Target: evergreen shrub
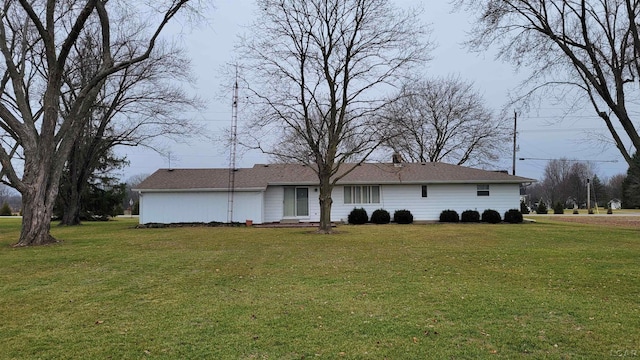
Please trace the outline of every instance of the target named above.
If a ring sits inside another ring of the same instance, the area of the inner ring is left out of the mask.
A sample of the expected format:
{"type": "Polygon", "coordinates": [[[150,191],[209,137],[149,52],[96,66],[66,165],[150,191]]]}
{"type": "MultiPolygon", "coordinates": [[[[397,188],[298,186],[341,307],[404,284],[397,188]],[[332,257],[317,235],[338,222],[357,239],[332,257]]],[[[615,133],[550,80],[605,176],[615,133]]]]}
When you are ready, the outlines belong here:
{"type": "Polygon", "coordinates": [[[409,210],[396,210],[394,213],[394,221],[399,224],[411,224],[413,221],[413,216],[409,210]]]}
{"type": "Polygon", "coordinates": [[[439,219],[440,222],[444,222],[455,223],[459,222],[460,220],[458,213],[454,210],[452,210],[448,209],[441,212],[439,219]]]}
{"type": "Polygon", "coordinates": [[[480,222],[480,214],[478,211],[474,210],[466,210],[462,212],[461,217],[461,222],[466,223],[480,222]]]}
{"type": "Polygon", "coordinates": [[[368,219],[368,215],[365,209],[363,208],[354,208],[348,216],[348,223],[358,225],[367,223],[368,219]]]}
{"type": "Polygon", "coordinates": [[[501,216],[496,210],[488,209],[483,212],[481,217],[481,221],[489,223],[496,224],[501,222],[501,216]]]}
{"type": "Polygon", "coordinates": [[[554,206],[553,208],[554,214],[564,214],[564,206],[561,202],[557,202],[554,206]]]}
{"type": "Polygon", "coordinates": [[[548,211],[547,207],[545,203],[541,201],[538,206],[536,210],[536,213],[539,214],[547,214],[548,212],[548,211]]]}
{"type": "Polygon", "coordinates": [[[390,221],[390,216],[389,212],[383,209],[377,209],[372,213],[371,218],[371,222],[377,224],[388,224],[390,221]]]}
{"type": "Polygon", "coordinates": [[[517,209],[511,209],[504,213],[504,221],[510,223],[514,224],[517,223],[522,223],[523,221],[523,216],[521,212],[517,209]]]}

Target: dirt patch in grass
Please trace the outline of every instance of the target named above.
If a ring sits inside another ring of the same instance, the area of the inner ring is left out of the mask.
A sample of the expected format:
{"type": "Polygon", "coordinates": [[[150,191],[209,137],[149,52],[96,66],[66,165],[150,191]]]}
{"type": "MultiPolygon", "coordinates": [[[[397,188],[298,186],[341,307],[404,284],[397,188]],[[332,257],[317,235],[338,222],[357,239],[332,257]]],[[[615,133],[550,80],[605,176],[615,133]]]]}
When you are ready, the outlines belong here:
{"type": "Polygon", "coordinates": [[[556,221],[557,221],[586,224],[601,225],[620,227],[640,227],[640,216],[597,216],[554,216],[549,218],[556,221]]]}

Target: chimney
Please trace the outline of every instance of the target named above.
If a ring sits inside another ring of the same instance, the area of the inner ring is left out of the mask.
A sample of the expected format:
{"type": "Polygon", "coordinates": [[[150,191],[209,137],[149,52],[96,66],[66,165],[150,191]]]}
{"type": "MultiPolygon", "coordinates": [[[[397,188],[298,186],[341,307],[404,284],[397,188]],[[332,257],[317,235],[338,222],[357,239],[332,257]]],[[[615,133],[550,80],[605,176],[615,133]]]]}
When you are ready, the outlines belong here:
{"type": "Polygon", "coordinates": [[[393,162],[394,166],[401,167],[402,165],[402,157],[400,153],[396,152],[394,152],[392,156],[392,164],[393,162]]]}

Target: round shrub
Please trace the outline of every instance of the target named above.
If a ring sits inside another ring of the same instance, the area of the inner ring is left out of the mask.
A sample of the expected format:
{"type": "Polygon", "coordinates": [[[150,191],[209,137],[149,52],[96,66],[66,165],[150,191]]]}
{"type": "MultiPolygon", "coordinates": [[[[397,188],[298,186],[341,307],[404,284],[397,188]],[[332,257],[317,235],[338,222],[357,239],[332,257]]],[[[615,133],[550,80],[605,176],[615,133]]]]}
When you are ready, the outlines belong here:
{"type": "Polygon", "coordinates": [[[388,224],[390,221],[390,216],[389,212],[383,209],[377,209],[372,213],[371,218],[371,222],[377,224],[388,224]]]}
{"type": "Polygon", "coordinates": [[[440,222],[443,222],[456,223],[460,221],[458,213],[454,210],[445,210],[441,212],[439,219],[440,222]]]}
{"type": "Polygon", "coordinates": [[[368,215],[365,209],[363,208],[354,208],[350,213],[348,216],[348,222],[351,224],[359,225],[360,224],[365,224],[368,220],[368,215]]]}
{"type": "Polygon", "coordinates": [[[504,221],[510,223],[514,224],[517,223],[522,223],[523,221],[523,216],[521,212],[517,209],[509,209],[504,215],[504,221]]]}
{"type": "Polygon", "coordinates": [[[560,202],[558,202],[554,205],[553,210],[554,214],[564,214],[564,205],[560,202]]]}
{"type": "Polygon", "coordinates": [[[399,224],[411,224],[413,221],[413,216],[409,210],[396,210],[394,213],[394,221],[399,224]]]}
{"type": "Polygon", "coordinates": [[[536,213],[539,214],[547,214],[548,212],[548,211],[547,207],[545,203],[541,201],[538,206],[536,210],[536,213]]]}
{"type": "Polygon", "coordinates": [[[462,212],[461,217],[461,221],[464,223],[480,222],[480,214],[478,211],[474,210],[466,210],[462,212]]]}
{"type": "Polygon", "coordinates": [[[481,221],[489,223],[496,224],[501,222],[501,216],[496,210],[488,209],[483,212],[481,217],[481,221]]]}

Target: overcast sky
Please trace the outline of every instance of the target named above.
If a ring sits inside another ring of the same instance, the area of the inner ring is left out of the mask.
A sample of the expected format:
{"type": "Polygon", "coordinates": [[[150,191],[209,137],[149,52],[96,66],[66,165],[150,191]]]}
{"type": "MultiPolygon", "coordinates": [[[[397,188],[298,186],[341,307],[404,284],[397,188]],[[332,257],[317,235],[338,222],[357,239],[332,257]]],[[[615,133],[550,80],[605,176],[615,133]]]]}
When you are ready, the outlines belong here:
{"type": "MultiPolygon", "coordinates": [[[[607,134],[606,129],[590,108],[575,112],[561,120],[560,114],[566,111],[566,106],[543,105],[541,108],[518,114],[518,147],[517,158],[528,159],[516,161],[516,175],[538,179],[542,177],[547,160],[565,157],[569,159],[593,160],[599,177],[609,177],[616,174],[626,172],[627,167],[618,151],[612,145],[605,149],[591,141],[599,134],[607,134]]],[[[176,26],[166,33],[167,37],[178,36],[192,60],[193,70],[197,83],[192,90],[207,102],[207,108],[193,117],[197,122],[205,126],[210,135],[214,136],[231,127],[231,102],[233,89],[228,89],[228,99],[219,100],[220,82],[218,72],[223,65],[233,61],[233,47],[238,35],[245,32],[245,27],[253,20],[253,0],[217,0],[215,9],[208,14],[209,24],[188,32],[176,26]]],[[[480,54],[470,53],[461,45],[471,27],[472,15],[462,12],[452,12],[452,6],[445,0],[418,1],[414,0],[395,0],[397,5],[404,8],[421,3],[425,10],[423,20],[432,27],[432,38],[437,45],[432,54],[433,60],[429,62],[426,74],[435,76],[458,75],[465,80],[473,81],[489,106],[497,111],[507,103],[508,94],[527,73],[526,69],[516,69],[510,64],[496,61],[491,53],[480,54]]],[[[187,144],[165,143],[172,153],[170,165],[168,158],[143,148],[119,148],[119,152],[126,155],[131,164],[123,173],[124,180],[133,175],[149,174],[160,168],[195,168],[218,167],[225,168],[229,166],[229,155],[221,144],[214,141],[197,139],[186,139],[187,144]]],[[[237,155],[237,167],[250,167],[257,163],[264,163],[270,160],[260,153],[247,153],[237,155]]],[[[512,171],[512,154],[510,150],[495,168],[512,171]]],[[[250,119],[238,118],[239,126],[250,119]]]]}

